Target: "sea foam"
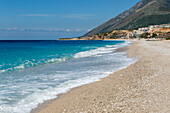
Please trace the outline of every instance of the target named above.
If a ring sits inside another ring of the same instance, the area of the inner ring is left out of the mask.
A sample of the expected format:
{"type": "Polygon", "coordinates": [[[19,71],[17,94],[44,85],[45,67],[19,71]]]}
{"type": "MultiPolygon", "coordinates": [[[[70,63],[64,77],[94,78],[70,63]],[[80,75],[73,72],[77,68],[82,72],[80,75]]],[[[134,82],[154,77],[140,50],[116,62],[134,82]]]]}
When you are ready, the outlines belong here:
{"type": "Polygon", "coordinates": [[[124,47],[129,45],[132,43],[130,41],[126,41],[126,42],[122,44],[112,45],[106,45],[106,47],[103,47],[92,50],[81,52],[75,54],[74,57],[74,58],[78,58],[87,57],[98,55],[106,53],[110,53],[113,52],[118,48],[124,47]]]}
{"type": "MultiPolygon", "coordinates": [[[[43,65],[32,68],[25,69],[24,71],[18,71],[11,73],[9,78],[4,81],[3,79],[3,84],[0,84],[0,113],[28,113],[40,103],[43,103],[44,101],[56,98],[58,94],[65,93],[73,88],[94,82],[98,81],[102,78],[107,76],[112,73],[128,66],[136,61],[133,59],[126,56],[126,52],[115,52],[116,48],[128,46],[132,42],[127,42],[114,45],[106,45],[106,47],[100,47],[92,50],[75,53],[73,56],[73,59],[69,60],[63,59],[60,60],[56,59],[52,59],[47,62],[52,62],[59,61],[59,63],[53,63],[49,65],[43,65]]],[[[5,74],[4,77],[8,77],[5,74]]],[[[29,61],[26,62],[30,63],[29,61]]]]}

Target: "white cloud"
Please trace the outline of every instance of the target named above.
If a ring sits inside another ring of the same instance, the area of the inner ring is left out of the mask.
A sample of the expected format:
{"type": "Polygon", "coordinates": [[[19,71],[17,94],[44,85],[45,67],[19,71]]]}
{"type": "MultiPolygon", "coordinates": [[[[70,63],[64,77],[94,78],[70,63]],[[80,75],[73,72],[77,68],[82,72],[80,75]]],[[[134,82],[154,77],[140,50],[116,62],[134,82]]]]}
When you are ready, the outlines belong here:
{"type": "Polygon", "coordinates": [[[16,27],[12,28],[6,28],[4,29],[0,28],[1,33],[2,31],[11,32],[57,32],[55,33],[62,32],[75,32],[73,33],[78,32],[85,32],[90,31],[90,29],[86,30],[88,29],[78,29],[80,28],[74,29],[50,29],[46,28],[48,29],[36,28],[21,28],[16,27]]]}
{"type": "Polygon", "coordinates": [[[66,32],[64,31],[68,32],[73,31],[73,32],[77,32],[88,31],[84,29],[78,29],[80,28],[76,29],[48,29],[34,28],[19,28],[15,27],[13,28],[0,29],[0,31],[19,31],[32,32],[66,32]]]}
{"type": "Polygon", "coordinates": [[[89,19],[94,17],[96,15],[92,14],[72,14],[62,15],[48,14],[24,14],[19,16],[35,17],[55,17],[53,16],[66,18],[81,19],[89,19]]]}
{"type": "Polygon", "coordinates": [[[66,15],[60,15],[60,17],[70,18],[81,19],[89,19],[95,16],[94,14],[70,14],[66,15]]]}
{"type": "Polygon", "coordinates": [[[23,14],[25,15],[21,15],[19,16],[24,16],[37,17],[43,17],[56,16],[56,15],[43,14],[23,14]]]}
{"type": "Polygon", "coordinates": [[[70,29],[66,29],[67,32],[72,31],[70,29]]]}
{"type": "Polygon", "coordinates": [[[0,31],[21,31],[32,32],[32,31],[36,32],[40,31],[45,32],[52,32],[61,31],[65,31],[61,29],[43,29],[29,28],[20,28],[14,27],[16,28],[12,28],[0,29],[0,31]]]}

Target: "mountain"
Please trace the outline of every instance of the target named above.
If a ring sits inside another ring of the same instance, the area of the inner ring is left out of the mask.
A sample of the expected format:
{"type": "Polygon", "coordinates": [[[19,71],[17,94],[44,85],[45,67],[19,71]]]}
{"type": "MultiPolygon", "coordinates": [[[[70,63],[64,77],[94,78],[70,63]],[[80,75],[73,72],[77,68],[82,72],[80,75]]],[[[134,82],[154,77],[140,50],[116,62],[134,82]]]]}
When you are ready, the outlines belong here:
{"type": "Polygon", "coordinates": [[[155,25],[164,24],[170,23],[170,0],[142,0],[139,2],[131,8],[130,9],[125,11],[114,18],[111,19],[105,23],[92,30],[83,36],[91,36],[95,34],[100,33],[109,32],[115,30],[127,30],[138,29],[139,27],[143,27],[151,25],[155,25]]]}

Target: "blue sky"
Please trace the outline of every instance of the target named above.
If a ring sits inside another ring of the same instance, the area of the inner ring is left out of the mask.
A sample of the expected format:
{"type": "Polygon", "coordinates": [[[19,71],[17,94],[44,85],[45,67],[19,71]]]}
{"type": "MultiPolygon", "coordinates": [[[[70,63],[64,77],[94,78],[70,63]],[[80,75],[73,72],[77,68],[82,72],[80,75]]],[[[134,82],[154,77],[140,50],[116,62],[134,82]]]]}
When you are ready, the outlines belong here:
{"type": "Polygon", "coordinates": [[[55,39],[61,37],[72,37],[82,35],[92,29],[112,18],[124,11],[127,10],[141,0],[0,0],[0,39],[55,39]]]}

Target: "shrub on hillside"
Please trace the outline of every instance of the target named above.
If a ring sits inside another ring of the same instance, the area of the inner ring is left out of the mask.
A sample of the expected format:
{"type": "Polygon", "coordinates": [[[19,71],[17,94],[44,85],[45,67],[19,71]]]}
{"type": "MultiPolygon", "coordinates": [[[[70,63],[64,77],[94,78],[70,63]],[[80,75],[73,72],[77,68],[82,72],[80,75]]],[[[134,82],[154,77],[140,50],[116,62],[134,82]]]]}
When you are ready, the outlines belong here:
{"type": "Polygon", "coordinates": [[[166,40],[170,40],[170,37],[167,37],[166,40]]]}

